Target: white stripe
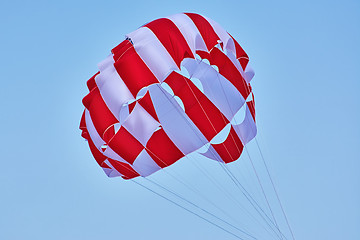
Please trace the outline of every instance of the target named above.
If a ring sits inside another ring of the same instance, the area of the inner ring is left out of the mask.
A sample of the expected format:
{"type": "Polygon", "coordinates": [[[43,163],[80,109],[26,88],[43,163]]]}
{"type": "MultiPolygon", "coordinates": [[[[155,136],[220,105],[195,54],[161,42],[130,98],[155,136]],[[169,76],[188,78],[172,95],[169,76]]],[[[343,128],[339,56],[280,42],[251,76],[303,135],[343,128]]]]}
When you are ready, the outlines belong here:
{"type": "Polygon", "coordinates": [[[157,115],[162,126],[164,130],[172,141],[178,148],[185,155],[194,151],[198,149],[208,142],[200,131],[194,124],[179,105],[172,95],[171,95],[164,89],[158,84],[156,84],[149,87],[149,92],[151,96],[157,115]]]}
{"type": "Polygon", "coordinates": [[[147,142],[156,129],[160,126],[159,122],[156,121],[140,104],[136,103],[136,105],[123,124],[123,125],[126,129],[131,134],[141,143],[145,146],[147,142]]]}
{"type": "Polygon", "coordinates": [[[248,63],[245,69],[244,78],[247,83],[249,83],[253,77],[254,77],[255,73],[249,62],[248,63]]]}
{"type": "Polygon", "coordinates": [[[210,142],[211,143],[206,146],[206,151],[198,151],[198,153],[210,159],[217,161],[223,162],[222,158],[220,156],[216,151],[214,147],[210,144],[212,144],[217,145],[219,145],[225,142],[229,136],[231,129],[231,124],[227,124],[210,142]]]}
{"type": "Polygon", "coordinates": [[[232,41],[231,43],[232,39],[231,36],[228,34],[226,30],[221,27],[221,25],[216,22],[215,21],[204,16],[203,16],[209,23],[222,42],[225,50],[226,49],[233,51],[234,53],[236,52],[234,43],[232,41]]]}
{"type": "Polygon", "coordinates": [[[225,46],[223,47],[228,51],[226,52],[230,52],[234,55],[236,55],[236,49],[234,41],[231,37],[227,42],[225,46]]]}
{"type": "Polygon", "coordinates": [[[204,41],[199,31],[193,21],[187,15],[183,14],[177,14],[167,17],[170,20],[175,24],[180,31],[181,33],[184,37],[194,56],[195,56],[196,52],[196,50],[208,51],[208,50],[204,41]]]}
{"type": "Polygon", "coordinates": [[[167,76],[173,71],[178,69],[178,68],[175,62],[164,46],[161,43],[154,33],[147,27],[141,27],[135,31],[126,35],[126,37],[129,37],[133,43],[135,50],[151,71],[160,82],[164,81],[167,76]]]}
{"type": "MultiPolygon", "coordinates": [[[[94,126],[92,121],[91,118],[89,111],[86,108],[85,111],[85,121],[87,130],[92,141],[97,148],[98,149],[102,148],[100,147],[105,144],[105,143],[98,133],[94,126]]],[[[102,150],[98,150],[100,151],[102,150]]]]}
{"type": "Polygon", "coordinates": [[[132,166],[133,166],[134,170],[144,177],[148,176],[157,171],[161,169],[146,151],[147,150],[143,150],[138,156],[135,160],[132,166]]]}
{"type": "MultiPolygon", "coordinates": [[[[101,71],[95,78],[95,81],[100,91],[101,96],[109,109],[118,120],[120,119],[119,114],[120,114],[120,110],[123,104],[128,102],[134,99],[131,93],[117,72],[113,64],[108,64],[106,68],[101,71]]],[[[112,58],[112,54],[105,60],[103,62],[110,62],[112,58]]]]}
{"type": "Polygon", "coordinates": [[[86,108],[85,111],[85,117],[86,127],[92,141],[99,151],[103,153],[106,157],[117,160],[122,162],[127,163],[123,158],[122,158],[108,146],[104,152],[101,149],[101,147],[105,144],[107,144],[105,142],[100,136],[94,126],[89,112],[86,108]]]}
{"type": "Polygon", "coordinates": [[[255,122],[247,105],[245,105],[246,107],[246,112],[244,121],[240,124],[237,124],[237,125],[232,122],[234,128],[237,134],[241,140],[243,144],[244,145],[251,141],[256,135],[257,131],[257,128],[255,122]]]}
{"type": "Polygon", "coordinates": [[[107,57],[102,61],[99,63],[98,62],[98,67],[100,71],[100,72],[105,70],[108,67],[114,64],[113,54],[109,54],[108,57],[107,57]]]}
{"type": "Polygon", "coordinates": [[[254,71],[249,65],[249,63],[248,62],[247,66],[244,73],[244,71],[238,59],[237,59],[235,54],[231,52],[227,52],[226,55],[232,62],[240,73],[241,75],[245,80],[248,84],[250,82],[254,75],[255,74],[254,71]],[[249,68],[247,67],[249,66],[249,68]]]}
{"type": "Polygon", "coordinates": [[[217,144],[222,144],[227,138],[228,137],[231,130],[231,125],[230,123],[228,124],[218,133],[211,139],[210,143],[212,144],[219,145],[217,144]]]}
{"type": "Polygon", "coordinates": [[[209,65],[205,63],[195,59],[185,59],[183,62],[184,66],[188,71],[192,78],[196,78],[200,80],[202,84],[204,94],[225,116],[230,121],[236,113],[244,104],[245,100],[241,94],[231,82],[224,77],[213,68],[209,65]]]}
{"type": "Polygon", "coordinates": [[[219,37],[220,39],[224,44],[224,49],[226,49],[228,58],[231,60],[243,77],[247,83],[249,83],[255,74],[253,69],[248,65],[244,71],[239,61],[236,57],[236,50],[235,46],[234,41],[225,29],[222,28],[221,25],[211,19],[208,18],[204,16],[204,17],[210,24],[215,32],[219,37]]]}
{"type": "Polygon", "coordinates": [[[108,176],[109,177],[113,177],[124,176],[116,170],[110,163],[108,160],[103,161],[112,169],[109,169],[103,168],[105,172],[108,176]]]}
{"type": "Polygon", "coordinates": [[[129,164],[128,162],[121,157],[114,151],[113,151],[108,145],[106,149],[103,153],[105,156],[114,160],[116,160],[124,163],[129,164]]]}
{"type": "Polygon", "coordinates": [[[198,154],[200,154],[208,158],[216,161],[223,162],[222,158],[220,156],[216,151],[211,144],[209,144],[205,147],[207,147],[205,152],[198,152],[198,154]]]}
{"type": "MultiPolygon", "coordinates": [[[[194,55],[196,50],[208,51],[206,45],[199,31],[196,26],[191,19],[187,15],[183,14],[178,14],[166,17],[173,22],[178,28],[184,37],[194,55]]],[[[224,49],[228,50],[226,56],[231,60],[245,80],[249,83],[254,73],[251,69],[248,74],[245,74],[239,61],[236,57],[236,50],[235,46],[234,41],[228,33],[216,22],[211,19],[204,17],[209,23],[222,42],[224,43],[224,49]]]]}

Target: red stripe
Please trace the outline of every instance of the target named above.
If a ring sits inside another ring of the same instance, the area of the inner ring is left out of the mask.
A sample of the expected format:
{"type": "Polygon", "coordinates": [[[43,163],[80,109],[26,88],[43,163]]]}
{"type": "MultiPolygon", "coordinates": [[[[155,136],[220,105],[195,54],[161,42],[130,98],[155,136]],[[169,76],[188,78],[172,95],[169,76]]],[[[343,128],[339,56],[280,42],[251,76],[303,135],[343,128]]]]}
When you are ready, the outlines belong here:
{"type": "Polygon", "coordinates": [[[225,127],[228,121],[224,115],[220,111],[190,80],[183,76],[175,72],[172,72],[165,81],[172,89],[175,95],[177,95],[182,101],[185,107],[185,112],[204,135],[209,141],[218,133],[225,127]]]}
{"type": "Polygon", "coordinates": [[[133,46],[129,40],[125,40],[122,42],[110,51],[113,53],[113,58],[115,62],[121,57],[122,57],[123,53],[127,51],[127,49],[132,48],[133,48],[133,46]]]}
{"type": "Polygon", "coordinates": [[[96,161],[99,165],[99,166],[103,167],[103,162],[108,158],[102,154],[97,148],[94,144],[92,140],[91,139],[90,137],[88,140],[88,143],[92,154],[96,161]]]}
{"type": "Polygon", "coordinates": [[[95,75],[91,77],[86,83],[87,86],[89,90],[90,91],[97,87],[95,80],[95,77],[101,72],[98,72],[94,74],[95,75]]]}
{"type": "Polygon", "coordinates": [[[143,98],[141,98],[138,102],[153,118],[159,122],[159,120],[156,113],[155,109],[150,96],[149,92],[147,91],[143,98]]]}
{"type": "Polygon", "coordinates": [[[146,148],[146,150],[148,153],[157,164],[158,165],[162,168],[163,168],[172,164],[184,156],[184,155],[176,146],[167,135],[163,129],[160,129],[153,134],[147,143],[146,148]]]}
{"type": "Polygon", "coordinates": [[[133,136],[123,127],[122,126],[119,130],[109,142],[108,145],[120,156],[129,163],[132,165],[136,158],[144,148],[140,142],[133,136]]]}
{"type": "Polygon", "coordinates": [[[109,127],[108,127],[104,133],[102,138],[107,144],[115,134],[115,132],[114,125],[113,125],[109,127]]]}
{"type": "Polygon", "coordinates": [[[185,39],[178,28],[176,26],[171,20],[165,18],[161,18],[153,21],[144,26],[147,27],[156,35],[159,40],[169,53],[179,68],[180,68],[180,64],[184,58],[194,58],[194,57],[185,39]]]}
{"type": "Polygon", "coordinates": [[[220,40],[219,36],[216,33],[209,22],[203,17],[201,15],[192,13],[184,13],[189,17],[190,17],[198,29],[209,51],[217,44],[218,44],[218,40],[220,40]]]}
{"type": "Polygon", "coordinates": [[[88,132],[86,131],[82,131],[81,135],[83,138],[88,140],[90,137],[88,132]]]}
{"type": "Polygon", "coordinates": [[[104,162],[103,162],[101,167],[103,168],[107,168],[111,169],[111,167],[104,162]]]}
{"type": "Polygon", "coordinates": [[[249,83],[248,85],[236,67],[231,61],[222,51],[217,48],[212,48],[214,49],[210,52],[210,56],[211,56],[209,60],[212,65],[216,65],[219,69],[219,73],[222,75],[234,85],[244,98],[245,100],[250,93],[249,83]]]}
{"type": "Polygon", "coordinates": [[[103,136],[103,134],[108,127],[118,122],[117,120],[108,108],[101,96],[100,93],[99,89],[96,87],[87,95],[83,98],[83,102],[84,106],[88,109],[93,123],[97,131],[100,136],[103,136]]]}
{"type": "Polygon", "coordinates": [[[248,102],[247,101],[247,105],[254,120],[255,123],[255,103],[253,99],[252,101],[248,102]]]}
{"type": "Polygon", "coordinates": [[[125,163],[111,159],[108,159],[108,160],[113,167],[121,174],[125,176],[122,177],[125,179],[129,179],[140,176],[131,166],[125,163]]]}
{"type": "Polygon", "coordinates": [[[196,50],[196,54],[197,54],[199,55],[201,59],[208,59],[210,62],[211,56],[210,58],[210,53],[205,51],[200,50],[196,50]]]}
{"type": "Polygon", "coordinates": [[[159,82],[147,66],[136,52],[134,48],[131,48],[124,52],[121,58],[114,63],[114,66],[117,71],[119,75],[135,98],[140,89],[155,83],[159,83],[159,82]]]}
{"type": "Polygon", "coordinates": [[[231,125],[231,129],[229,133],[229,134],[224,142],[220,144],[211,144],[224,162],[227,163],[237,160],[239,158],[241,154],[243,149],[243,145],[241,141],[237,135],[233,127],[231,125]]]}
{"type": "Polygon", "coordinates": [[[95,77],[101,72],[98,72],[92,76],[87,82],[87,86],[89,90],[90,91],[96,87],[97,87],[95,80],[95,77]]]}
{"type": "Polygon", "coordinates": [[[85,113],[85,109],[82,114],[80,124],[79,129],[84,130],[86,129],[85,113]]]}
{"type": "Polygon", "coordinates": [[[233,40],[235,45],[236,53],[236,57],[239,61],[244,71],[249,61],[249,57],[237,41],[229,34],[230,36],[233,40]]]}
{"type": "Polygon", "coordinates": [[[128,164],[124,163],[108,158],[99,151],[94,144],[91,139],[90,137],[88,141],[89,147],[94,158],[97,162],[102,168],[110,168],[104,161],[107,159],[111,164],[120,174],[124,175],[123,177],[124,179],[128,179],[133,178],[139,176],[139,174],[128,164]]]}
{"type": "Polygon", "coordinates": [[[85,117],[85,111],[84,109],[81,119],[79,129],[82,130],[81,136],[86,139],[88,139],[89,135],[87,131],[85,117]]]}
{"type": "Polygon", "coordinates": [[[135,101],[133,102],[128,105],[129,113],[130,114],[133,110],[136,105],[137,101],[135,101]]]}

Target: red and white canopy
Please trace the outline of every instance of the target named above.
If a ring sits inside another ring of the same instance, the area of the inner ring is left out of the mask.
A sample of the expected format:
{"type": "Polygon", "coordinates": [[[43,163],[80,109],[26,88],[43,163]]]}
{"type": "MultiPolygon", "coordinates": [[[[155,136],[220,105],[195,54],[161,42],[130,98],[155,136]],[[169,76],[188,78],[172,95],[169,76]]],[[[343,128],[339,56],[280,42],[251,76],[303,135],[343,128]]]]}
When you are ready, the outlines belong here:
{"type": "Polygon", "coordinates": [[[244,145],[254,138],[256,133],[254,101],[250,81],[254,74],[248,63],[248,56],[232,36],[225,31],[221,26],[212,20],[194,13],[183,13],[155,20],[126,35],[126,39],[113,49],[108,57],[99,64],[99,71],[87,81],[89,92],[83,99],[85,110],[82,116],[80,126],[84,138],[88,141],[90,149],[95,159],[109,177],[122,176],[125,180],[140,176],[147,176],[172,164],[188,154],[200,149],[205,150],[200,153],[209,158],[227,163],[237,160],[240,156],[244,145]],[[241,122],[237,117],[242,112],[246,112],[241,122]]]}

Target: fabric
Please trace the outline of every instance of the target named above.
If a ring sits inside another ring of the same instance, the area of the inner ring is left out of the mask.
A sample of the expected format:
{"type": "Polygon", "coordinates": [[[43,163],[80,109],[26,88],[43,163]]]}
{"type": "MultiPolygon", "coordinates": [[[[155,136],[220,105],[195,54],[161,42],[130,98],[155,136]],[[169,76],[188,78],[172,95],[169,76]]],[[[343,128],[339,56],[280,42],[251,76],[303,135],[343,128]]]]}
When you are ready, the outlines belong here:
{"type": "Polygon", "coordinates": [[[96,161],[109,177],[121,176],[124,180],[141,176],[145,177],[171,165],[188,154],[201,149],[207,149],[202,155],[214,160],[229,163],[239,159],[245,144],[255,137],[256,133],[254,98],[250,82],[255,74],[248,63],[250,59],[238,42],[217,23],[209,18],[193,13],[183,13],[155,20],[126,35],[126,39],[113,49],[108,57],[98,64],[99,71],[87,81],[89,92],[82,101],[85,107],[80,123],[83,137],[88,141],[90,149],[96,161]],[[234,117],[245,108],[244,120],[240,121],[234,117]]]}

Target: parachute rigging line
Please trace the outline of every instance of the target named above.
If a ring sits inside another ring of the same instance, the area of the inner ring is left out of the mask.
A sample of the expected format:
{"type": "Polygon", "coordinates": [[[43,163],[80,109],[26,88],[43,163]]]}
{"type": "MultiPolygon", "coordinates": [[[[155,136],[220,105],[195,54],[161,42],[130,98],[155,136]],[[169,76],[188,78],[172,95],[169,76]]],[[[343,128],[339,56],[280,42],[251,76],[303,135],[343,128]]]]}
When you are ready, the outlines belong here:
{"type": "MultiPolygon", "coordinates": [[[[221,162],[223,161],[216,156],[218,155],[214,153],[212,149],[210,149],[211,153],[213,154],[214,158],[218,159],[217,162],[218,162],[221,167],[230,178],[235,184],[258,213],[261,217],[275,234],[280,238],[278,234],[273,228],[270,224],[271,222],[274,226],[275,225],[265,212],[246,190],[231,172],[229,175],[229,170],[227,170],[227,166],[221,162]],[[261,211],[266,217],[265,219],[264,216],[263,216],[257,208],[259,208],[261,211]],[[268,219],[270,223],[267,221],[266,218],[268,219]]],[[[210,120],[206,112],[193,91],[189,85],[190,84],[186,81],[185,81],[190,89],[196,100],[212,126],[214,128],[213,124],[210,120]]],[[[184,120],[186,120],[187,124],[188,124],[199,139],[200,140],[202,139],[201,138],[193,128],[189,121],[185,117],[181,115],[184,120]]],[[[163,88],[158,85],[155,85],[164,93],[165,93],[163,88]]],[[[168,101],[172,104],[174,103],[169,99],[167,95],[165,95],[168,101]]],[[[176,108],[174,109],[179,112],[180,110],[176,108]]],[[[192,76],[189,77],[190,81],[192,76]]]]}
{"type": "MultiPolygon", "coordinates": [[[[276,233],[268,222],[262,215],[257,208],[258,207],[261,211],[270,221],[275,227],[280,232],[279,228],[272,221],[267,215],[265,212],[259,205],[251,196],[237,179],[227,168],[226,164],[223,164],[221,159],[218,159],[217,154],[216,155],[210,147],[211,154],[212,153],[214,157],[215,158],[219,160],[217,161],[222,168],[243,194],[246,198],[260,215],[263,219],[279,238],[279,235],[276,233]]],[[[197,102],[201,108],[207,119],[211,125],[211,126],[215,131],[215,128],[208,115],[201,103],[195,94],[187,81],[185,81],[187,85],[197,102]]],[[[198,136],[199,140],[201,140],[200,135],[199,137],[194,129],[193,128],[194,133],[198,136]]],[[[224,145],[225,148],[228,154],[231,156],[226,146],[224,145]]],[[[236,148],[237,146],[238,151],[240,151],[237,145],[236,144],[234,139],[232,140],[234,141],[236,148]]],[[[160,91],[163,91],[161,87],[157,86],[162,90],[160,91]]],[[[190,127],[192,127],[190,123],[188,123],[190,127]]],[[[190,81],[192,77],[193,76],[190,76],[190,81]]],[[[168,99],[170,103],[171,103],[170,99],[168,99]]],[[[177,108],[175,109],[179,111],[177,108]]],[[[185,79],[184,75],[183,78],[185,79]]],[[[184,117],[183,118],[186,120],[184,117]]],[[[223,144],[225,143],[220,143],[223,144]]],[[[281,237],[281,232],[280,235],[281,237]]]]}
{"type": "MultiPolygon", "coordinates": [[[[166,171],[167,174],[180,183],[192,192],[199,196],[214,207],[220,211],[229,218],[236,222],[237,220],[227,212],[223,209],[218,206],[213,202],[205,196],[197,189],[192,186],[174,175],[168,171],[166,171]]],[[[232,199],[228,192],[220,186],[208,176],[206,176],[204,172],[202,172],[205,176],[211,180],[213,184],[217,186],[217,188],[225,194],[227,194],[229,199],[235,201],[235,203],[237,203],[236,200],[232,199]]],[[[203,171],[200,167],[195,164],[189,156],[186,156],[187,159],[199,169],[199,171],[203,171]]],[[[250,213],[247,212],[251,218],[252,216],[250,214],[250,213]]],[[[242,209],[245,211],[246,211],[246,209],[242,209]]],[[[164,171],[166,170],[165,168],[164,171]]]]}
{"type": "MultiPolygon", "coordinates": [[[[249,236],[253,239],[257,239],[245,231],[237,227],[223,219],[211,213],[203,208],[200,207],[194,203],[182,197],[176,193],[166,188],[155,182],[154,181],[147,178],[143,178],[146,180],[174,195],[186,202],[190,204],[208,214],[212,216],[226,224],[249,236]]],[[[183,184],[189,188],[186,184],[182,182],[182,181],[171,174],[164,168],[163,171],[175,179],[183,184]]],[[[150,150],[151,149],[145,148],[160,161],[164,164],[166,163],[158,156],[150,150]]],[[[217,208],[221,211],[224,212],[221,208],[217,207],[216,205],[211,202],[217,208]]],[[[209,200],[205,199],[208,201],[211,201],[209,200]]]]}
{"type": "Polygon", "coordinates": [[[295,238],[291,227],[284,209],[283,207],[279,196],[272,178],[270,172],[268,168],[264,157],[261,149],[258,142],[257,138],[255,136],[255,141],[257,145],[259,151],[264,165],[271,183],[276,196],[281,209],[284,217],[286,221],[287,225],[292,236],[292,239],[295,240],[295,238]]]}
{"type": "MultiPolygon", "coordinates": [[[[285,237],[281,232],[271,207],[259,177],[251,157],[249,153],[246,145],[244,145],[244,147],[246,151],[250,161],[255,174],[256,174],[257,179],[260,186],[268,207],[270,211],[274,221],[276,227],[280,234],[280,236],[281,240],[283,236],[285,237]]],[[[284,211],[282,207],[281,203],[274,185],[269,172],[263,156],[257,140],[255,136],[255,139],[258,147],[263,161],[267,171],[269,177],[271,181],[272,185],[277,197],[282,210],[285,217],[290,230],[293,237],[294,239],[294,237],[284,211]]],[[[235,115],[234,114],[230,106],[229,100],[226,94],[222,83],[219,78],[219,76],[217,76],[218,81],[221,87],[221,89],[226,99],[229,108],[233,115],[235,115]]],[[[231,135],[233,141],[239,152],[240,151],[234,139],[233,135],[231,135]]],[[[235,118],[234,117],[235,123],[237,123],[237,119],[235,118]]],[[[246,87],[244,82],[241,83],[246,87]]],[[[246,103],[246,99],[244,104],[245,105],[246,103]]],[[[247,120],[246,117],[245,120],[247,120]]],[[[233,176],[236,178],[234,175],[233,176]]]]}
{"type": "MultiPolygon", "coordinates": [[[[170,190],[152,180],[151,180],[148,178],[142,178],[163,189],[179,198],[184,201],[190,204],[208,214],[219,220],[228,225],[247,235],[253,239],[257,239],[245,231],[237,227],[223,219],[210,212],[187,199],[186,199],[173,191],[170,190]]],[[[170,173],[165,169],[163,169],[163,171],[173,178],[181,183],[191,190],[193,189],[182,181],[170,173]]],[[[228,215],[227,213],[216,205],[206,198],[204,199],[209,202],[221,211],[228,215]]],[[[159,157],[154,153],[153,153],[148,149],[156,158],[164,164],[166,163],[159,157]]]]}
{"type": "MultiPolygon", "coordinates": [[[[262,183],[246,146],[256,136],[255,108],[252,89],[250,83],[254,73],[248,63],[248,56],[235,39],[217,23],[198,14],[190,13],[183,13],[155,20],[126,35],[126,39],[114,48],[109,56],[99,64],[99,70],[87,83],[89,93],[82,99],[85,107],[80,124],[82,135],[88,142],[91,151],[96,161],[109,177],[119,176],[130,180],[178,206],[241,239],[238,235],[234,234],[234,228],[248,237],[256,238],[226,220],[221,218],[170,189],[146,177],[161,170],[192,191],[198,191],[168,172],[166,168],[185,157],[209,180],[231,200],[241,208],[246,205],[245,212],[256,221],[265,222],[267,226],[260,225],[272,237],[285,238],[279,227],[262,183]],[[229,163],[240,159],[244,146],[248,155],[254,172],[259,184],[271,214],[272,220],[268,215],[262,196],[246,189],[243,184],[230,169],[229,163]],[[242,193],[227,191],[225,182],[217,178],[204,166],[190,158],[190,154],[195,152],[218,162],[221,175],[227,176],[231,187],[236,188],[242,193]],[[143,177],[159,191],[158,192],[132,178],[143,177]],[[238,124],[236,116],[244,108],[246,112],[244,121],[238,124]],[[185,67],[190,75],[183,74],[181,67],[185,67]],[[192,208],[185,208],[178,201],[186,205],[190,204],[192,208]],[[172,197],[162,196],[164,190],[172,197]],[[208,59],[209,65],[202,63],[203,59],[208,59]],[[230,132],[221,140],[230,126],[230,132]],[[231,231],[221,225],[225,223],[231,231]],[[218,224],[213,218],[223,222],[218,224]],[[207,149],[202,153],[200,149],[207,149]],[[194,206],[198,211],[193,211],[194,206]],[[198,214],[199,209],[203,214],[198,214]]],[[[293,234],[259,146],[256,140],[267,172],[289,228],[294,240],[293,234]]],[[[223,211],[209,200],[200,196],[218,209],[223,211]]]]}
{"type": "Polygon", "coordinates": [[[254,172],[257,178],[258,182],[260,186],[265,199],[268,207],[270,211],[275,224],[280,234],[281,240],[282,238],[282,234],[280,230],[277,222],[271,207],[269,203],[268,199],[266,195],[262,184],[260,179],[253,162],[251,157],[249,153],[247,148],[245,146],[246,151],[252,166],[254,172]]]}
{"type": "MultiPolygon", "coordinates": [[[[226,165],[221,163],[220,159],[218,162],[225,171],[226,173],[230,173],[229,177],[233,180],[235,184],[243,193],[246,198],[250,201],[254,208],[257,208],[253,205],[252,200],[256,204],[259,209],[263,212],[268,219],[270,219],[264,211],[259,205],[251,196],[233,174],[228,170],[226,165]],[[252,201],[248,198],[248,196],[250,197],[252,201]],[[246,194],[243,192],[245,190],[246,194]]],[[[214,126],[203,107],[187,81],[185,81],[191,91],[191,92],[199,105],[200,105],[201,109],[214,130],[216,130],[214,126]]],[[[273,223],[277,229],[280,233],[280,238],[282,239],[281,234],[282,236],[282,234],[275,220],[275,223],[273,223]]],[[[241,152],[240,151],[232,135],[231,136],[233,141],[239,152],[241,152]]],[[[211,147],[210,150],[215,158],[217,158],[217,154],[213,153],[211,147]]],[[[225,148],[228,154],[231,156],[226,146],[224,145],[225,148]]],[[[259,181],[260,185],[262,184],[259,181]]],[[[272,213],[270,206],[269,207],[272,213]]],[[[212,48],[210,52],[213,50],[212,48]]],[[[189,79],[191,80],[191,76],[189,79]]],[[[267,199],[265,195],[266,201],[267,199]]],[[[183,78],[185,79],[184,75],[183,78]]],[[[230,106],[229,107],[231,110],[230,106]]]]}
{"type": "MultiPolygon", "coordinates": [[[[225,164],[220,163],[220,165],[222,168],[228,175],[234,183],[243,194],[245,197],[250,203],[254,208],[259,215],[266,223],[275,234],[280,238],[280,237],[277,232],[273,229],[272,225],[276,227],[274,223],[269,217],[266,213],[253,198],[249,193],[238,180],[233,174],[227,167],[225,164]],[[262,215],[261,213],[262,211],[262,215]]],[[[280,235],[282,235],[281,231],[278,228],[277,230],[279,231],[280,235]]]]}
{"type": "Polygon", "coordinates": [[[209,220],[193,211],[187,208],[172,200],[166,197],[144,185],[140,183],[133,179],[130,179],[131,181],[140,186],[144,188],[153,193],[177,206],[194,215],[217,227],[224,231],[241,240],[246,240],[242,238],[226,229],[219,225],[209,220]]]}
{"type": "Polygon", "coordinates": [[[253,239],[258,239],[256,238],[245,231],[222,219],[212,213],[201,207],[193,203],[187,199],[170,190],[158,183],[157,183],[154,181],[147,178],[144,178],[148,181],[170,193],[182,200],[199,209],[209,215],[232,227],[241,232],[249,237],[250,237],[253,239]]]}

